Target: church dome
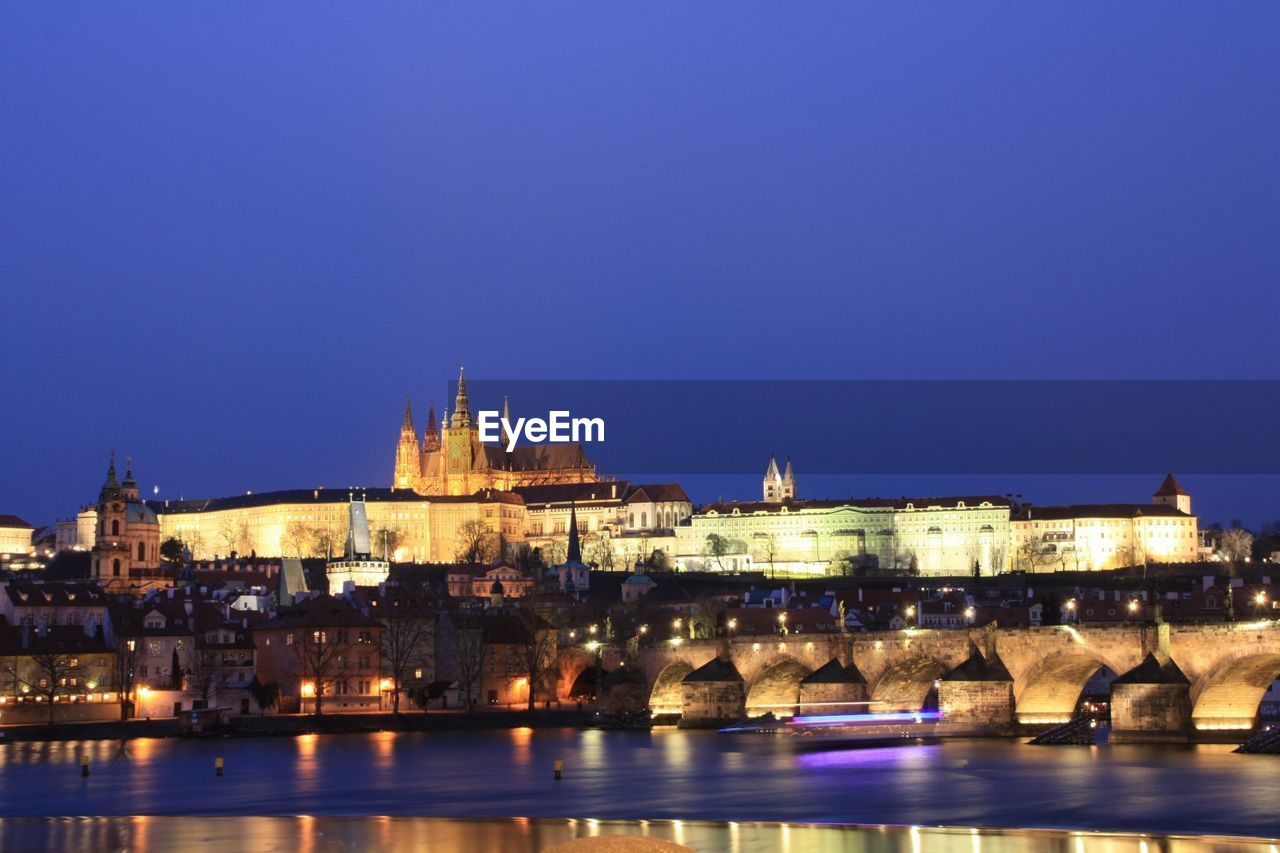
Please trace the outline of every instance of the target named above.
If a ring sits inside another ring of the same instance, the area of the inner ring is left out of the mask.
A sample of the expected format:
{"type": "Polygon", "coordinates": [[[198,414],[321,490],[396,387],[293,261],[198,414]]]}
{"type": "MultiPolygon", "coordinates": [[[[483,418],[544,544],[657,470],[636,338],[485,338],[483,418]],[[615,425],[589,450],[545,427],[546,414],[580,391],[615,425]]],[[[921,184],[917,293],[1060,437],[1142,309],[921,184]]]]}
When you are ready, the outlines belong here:
{"type": "Polygon", "coordinates": [[[126,504],[126,518],[128,523],[158,524],[158,520],[153,510],[148,507],[144,503],[131,501],[126,504]]]}

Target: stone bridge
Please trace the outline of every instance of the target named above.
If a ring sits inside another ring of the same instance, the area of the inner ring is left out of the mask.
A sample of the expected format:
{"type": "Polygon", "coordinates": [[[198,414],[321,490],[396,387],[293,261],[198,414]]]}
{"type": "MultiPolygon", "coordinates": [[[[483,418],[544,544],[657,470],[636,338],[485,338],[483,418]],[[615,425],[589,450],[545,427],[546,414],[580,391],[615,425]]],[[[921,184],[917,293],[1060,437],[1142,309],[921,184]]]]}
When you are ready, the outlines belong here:
{"type": "MultiPolygon", "coordinates": [[[[1280,674],[1280,622],[1255,622],[1200,626],[1138,624],[1112,627],[1057,626],[1026,629],[914,630],[851,634],[777,634],[657,643],[643,647],[629,674],[635,703],[646,704],[656,714],[679,714],[689,723],[699,718],[731,718],[734,710],[749,717],[772,711],[776,716],[871,707],[877,710],[918,710],[936,703],[946,718],[963,727],[995,731],[1056,724],[1073,718],[1087,681],[1104,668],[1120,677],[1112,687],[1113,738],[1121,739],[1172,738],[1254,728],[1262,695],[1280,674]]],[[[574,649],[562,653],[561,664],[569,680],[584,668],[587,657],[574,649]]],[[[613,671],[621,661],[615,650],[605,650],[603,667],[613,671]]]]}

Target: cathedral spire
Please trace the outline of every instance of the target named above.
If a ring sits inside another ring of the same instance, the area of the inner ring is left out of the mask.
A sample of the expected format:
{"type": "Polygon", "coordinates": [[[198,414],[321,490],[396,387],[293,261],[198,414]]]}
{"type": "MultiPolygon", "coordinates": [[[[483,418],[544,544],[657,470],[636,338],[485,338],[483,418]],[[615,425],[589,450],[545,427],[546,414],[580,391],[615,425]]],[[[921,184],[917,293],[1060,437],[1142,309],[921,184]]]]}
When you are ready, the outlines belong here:
{"type": "Polygon", "coordinates": [[[508,397],[504,394],[501,427],[501,441],[503,450],[511,445],[511,434],[507,425],[511,422],[510,417],[509,401],[508,397]]]}
{"type": "Polygon", "coordinates": [[[576,502],[571,502],[571,514],[569,524],[569,536],[566,561],[566,565],[578,565],[582,564],[582,557],[579,533],[576,518],[576,502]]]}
{"type": "Polygon", "coordinates": [[[469,427],[471,423],[464,371],[460,366],[460,371],[457,392],[455,400],[455,412],[453,418],[452,425],[456,427],[469,427]]]}
{"type": "Polygon", "coordinates": [[[416,432],[414,428],[411,409],[411,400],[409,395],[406,395],[406,402],[404,418],[402,426],[402,431],[416,432]]]}

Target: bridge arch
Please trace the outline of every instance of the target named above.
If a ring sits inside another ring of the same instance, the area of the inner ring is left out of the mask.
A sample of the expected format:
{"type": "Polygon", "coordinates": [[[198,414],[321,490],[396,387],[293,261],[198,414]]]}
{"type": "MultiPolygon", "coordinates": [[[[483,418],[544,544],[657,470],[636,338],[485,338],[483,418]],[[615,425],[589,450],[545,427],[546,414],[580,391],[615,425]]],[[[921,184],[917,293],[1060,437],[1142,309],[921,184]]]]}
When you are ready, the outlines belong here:
{"type": "Polygon", "coordinates": [[[1227,659],[1211,667],[1192,692],[1192,723],[1198,730],[1252,729],[1256,723],[1260,703],[1267,690],[1280,675],[1280,653],[1259,652],[1242,654],[1227,659]]]}
{"type": "Polygon", "coordinates": [[[1070,721],[1074,716],[1082,694],[1089,680],[1101,669],[1108,669],[1114,678],[1116,670],[1106,661],[1096,655],[1079,652],[1055,654],[1034,666],[1023,679],[1016,696],[1015,717],[1020,724],[1056,724],[1070,721]]]}
{"type": "Polygon", "coordinates": [[[771,712],[778,716],[791,716],[799,702],[801,681],[811,673],[811,669],[793,658],[785,657],[771,663],[762,670],[749,688],[746,699],[746,714],[749,718],[771,712]]]}
{"type": "Polygon", "coordinates": [[[694,670],[692,665],[682,659],[668,663],[660,672],[654,681],[649,700],[649,707],[652,714],[681,714],[683,710],[683,697],[682,680],[694,670]]]}
{"type": "Polygon", "coordinates": [[[944,664],[932,658],[922,657],[912,657],[890,666],[877,680],[870,694],[876,710],[894,710],[917,711],[937,702],[935,684],[947,670],[944,664]]]}

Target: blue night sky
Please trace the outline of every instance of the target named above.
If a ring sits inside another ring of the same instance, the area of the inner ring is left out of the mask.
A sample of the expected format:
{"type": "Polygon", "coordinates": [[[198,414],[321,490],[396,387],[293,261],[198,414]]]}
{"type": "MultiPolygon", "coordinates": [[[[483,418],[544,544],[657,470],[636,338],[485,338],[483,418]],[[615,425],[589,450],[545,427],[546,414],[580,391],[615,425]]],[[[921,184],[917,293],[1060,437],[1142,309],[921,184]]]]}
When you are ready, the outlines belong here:
{"type": "MultiPolygon", "coordinates": [[[[95,497],[110,449],[136,456],[139,479],[170,497],[388,480],[404,394],[441,399],[460,362],[477,378],[1275,378],[1280,218],[1279,4],[1180,2],[1123,3],[443,3],[7,4],[0,14],[0,269],[6,414],[0,427],[0,509],[45,524],[95,497]]],[[[1187,480],[1206,521],[1280,517],[1276,478],[1201,478],[1187,480]]],[[[1146,479],[1035,484],[1035,500],[1145,500],[1162,472],[1146,479]]],[[[1031,486],[914,479],[826,483],[818,492],[1024,491],[1031,486]]],[[[743,479],[691,485],[694,498],[753,497],[765,460],[747,459],[743,479]]],[[[636,416],[680,418],[656,400],[640,400],[636,416]]],[[[1249,411],[1203,413],[1188,399],[1188,417],[1247,417],[1249,411]]]]}

